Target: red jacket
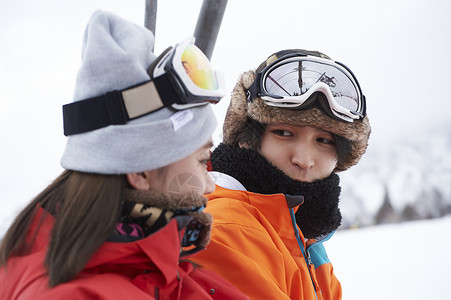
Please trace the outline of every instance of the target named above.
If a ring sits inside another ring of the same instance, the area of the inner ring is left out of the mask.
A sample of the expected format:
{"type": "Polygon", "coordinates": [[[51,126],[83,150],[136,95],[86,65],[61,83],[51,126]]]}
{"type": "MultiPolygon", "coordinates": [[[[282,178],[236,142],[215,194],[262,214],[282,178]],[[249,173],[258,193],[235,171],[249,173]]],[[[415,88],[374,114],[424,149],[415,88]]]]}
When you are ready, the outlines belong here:
{"type": "Polygon", "coordinates": [[[217,186],[214,193],[207,195],[209,199],[206,210],[213,215],[212,239],[207,250],[194,257],[194,261],[219,274],[241,290],[252,299],[341,299],[341,286],[333,273],[333,269],[328,259],[322,243],[310,241],[308,246],[294,219],[294,214],[300,203],[296,207],[290,208],[283,194],[264,195],[241,190],[232,190],[217,186]]]}
{"type": "MultiPolygon", "coordinates": [[[[181,235],[177,228],[177,221],[173,219],[170,223],[155,233],[146,238],[134,242],[124,243],[105,242],[93,256],[83,270],[75,279],[50,289],[48,287],[48,278],[43,264],[51,228],[54,222],[53,216],[48,215],[40,229],[30,254],[22,257],[14,257],[9,259],[6,268],[2,267],[0,271],[0,300],[15,299],[95,299],[99,300],[150,299],[249,299],[240,292],[216,274],[206,270],[196,268],[189,262],[179,262],[180,244],[181,235]]],[[[32,237],[30,233],[34,232],[41,217],[45,212],[41,208],[33,221],[28,238],[32,237]]]]}

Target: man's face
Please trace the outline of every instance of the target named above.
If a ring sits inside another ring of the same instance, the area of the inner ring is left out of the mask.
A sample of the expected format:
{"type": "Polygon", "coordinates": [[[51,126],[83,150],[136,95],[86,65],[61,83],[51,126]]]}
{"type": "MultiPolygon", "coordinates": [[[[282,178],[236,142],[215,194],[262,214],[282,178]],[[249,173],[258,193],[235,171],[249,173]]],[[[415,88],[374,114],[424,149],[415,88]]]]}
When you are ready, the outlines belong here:
{"type": "Polygon", "coordinates": [[[337,165],[337,152],[334,139],[331,133],[312,127],[307,126],[301,127],[285,124],[270,124],[266,126],[261,143],[260,154],[265,157],[268,161],[281,170],[292,179],[303,182],[311,182],[328,177],[337,165]]]}

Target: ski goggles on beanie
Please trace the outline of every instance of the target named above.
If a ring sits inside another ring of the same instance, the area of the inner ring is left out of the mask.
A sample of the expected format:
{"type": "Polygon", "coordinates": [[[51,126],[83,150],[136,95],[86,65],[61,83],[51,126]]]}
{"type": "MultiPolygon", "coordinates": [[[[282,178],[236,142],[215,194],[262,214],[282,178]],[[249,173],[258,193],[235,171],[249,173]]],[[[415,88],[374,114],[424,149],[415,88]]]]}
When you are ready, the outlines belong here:
{"type": "Polygon", "coordinates": [[[213,70],[207,57],[194,43],[195,38],[191,37],[173,47],[169,47],[156,59],[152,63],[147,71],[150,80],[122,90],[114,90],[99,96],[63,105],[64,134],[67,136],[86,132],[112,125],[119,125],[148,114],[163,107],[172,107],[177,110],[181,110],[196,106],[219,102],[225,94],[225,86],[222,74],[213,70]]]}
{"type": "Polygon", "coordinates": [[[351,122],[366,117],[366,100],[354,75],[347,67],[340,63],[321,57],[305,54],[300,51],[293,54],[285,55],[271,63],[258,73],[255,80],[247,92],[247,100],[252,102],[255,97],[260,97],[266,105],[290,109],[306,109],[316,104],[328,115],[336,119],[351,122]]]}

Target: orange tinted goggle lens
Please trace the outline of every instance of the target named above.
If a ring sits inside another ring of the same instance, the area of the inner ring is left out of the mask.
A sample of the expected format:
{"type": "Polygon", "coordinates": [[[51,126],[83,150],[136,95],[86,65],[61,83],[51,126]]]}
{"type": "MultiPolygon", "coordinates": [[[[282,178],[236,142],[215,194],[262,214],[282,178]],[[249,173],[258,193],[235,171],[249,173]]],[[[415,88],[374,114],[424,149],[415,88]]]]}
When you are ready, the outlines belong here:
{"type": "Polygon", "coordinates": [[[195,85],[203,89],[210,90],[218,90],[218,85],[215,74],[212,68],[208,59],[204,54],[199,48],[192,44],[191,43],[184,51],[182,55],[182,64],[185,71],[195,85]]]}

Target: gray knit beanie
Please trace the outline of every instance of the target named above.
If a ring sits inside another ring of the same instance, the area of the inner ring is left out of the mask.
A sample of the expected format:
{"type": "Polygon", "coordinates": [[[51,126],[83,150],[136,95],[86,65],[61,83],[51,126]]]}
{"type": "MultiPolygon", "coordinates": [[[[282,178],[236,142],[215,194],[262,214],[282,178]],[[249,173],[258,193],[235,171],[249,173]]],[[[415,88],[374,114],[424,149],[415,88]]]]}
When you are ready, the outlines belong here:
{"type": "MultiPolygon", "coordinates": [[[[67,140],[66,148],[61,160],[62,167],[66,169],[85,172],[105,174],[121,174],[139,172],[156,169],[173,163],[189,155],[209,140],[216,126],[216,119],[209,105],[203,105],[180,111],[164,108],[128,122],[122,125],[112,125],[80,134],[70,135],[67,140]]],[[[74,102],[104,94],[110,91],[124,89],[150,80],[146,70],[156,57],[152,52],[154,38],[151,32],[145,28],[129,22],[111,13],[103,11],[96,11],[89,21],[84,35],[81,66],[77,75],[74,96],[74,102]]]]}

